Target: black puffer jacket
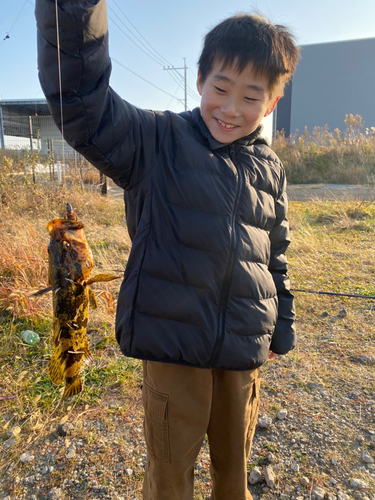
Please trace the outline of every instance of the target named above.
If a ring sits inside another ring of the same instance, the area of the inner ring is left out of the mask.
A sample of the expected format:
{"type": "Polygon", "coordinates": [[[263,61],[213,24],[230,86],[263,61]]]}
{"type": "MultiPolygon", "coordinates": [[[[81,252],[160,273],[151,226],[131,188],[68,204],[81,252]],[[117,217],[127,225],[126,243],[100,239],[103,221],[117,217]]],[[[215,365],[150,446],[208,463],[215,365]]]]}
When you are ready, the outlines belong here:
{"type": "MultiPolygon", "coordinates": [[[[132,357],[198,366],[242,370],[258,367],[267,359],[269,348],[278,353],[287,353],[295,344],[293,297],[290,292],[285,251],[289,243],[285,173],[280,161],[259,136],[259,131],[230,145],[220,144],[212,138],[201,117],[199,109],[179,114],[140,110],[123,101],[108,85],[110,70],[105,4],[103,0],[85,2],[85,8],[73,0],[60,2],[59,13],[65,138],[68,142],[125,190],[126,213],[129,232],[133,243],[118,301],[116,334],[123,353],[132,357]]],[[[54,0],[36,0],[40,81],[55,120],[60,127],[60,117],[54,0]]]]}

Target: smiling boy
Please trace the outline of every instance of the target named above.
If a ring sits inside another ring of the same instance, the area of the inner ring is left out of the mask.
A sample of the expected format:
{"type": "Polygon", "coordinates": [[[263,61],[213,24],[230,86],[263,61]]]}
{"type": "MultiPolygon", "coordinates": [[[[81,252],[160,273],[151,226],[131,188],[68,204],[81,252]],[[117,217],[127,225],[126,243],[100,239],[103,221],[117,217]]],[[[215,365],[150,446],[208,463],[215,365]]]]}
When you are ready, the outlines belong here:
{"type": "MultiPolygon", "coordinates": [[[[109,86],[110,66],[105,0],[58,0],[60,33],[63,117],[65,139],[99,169],[125,190],[126,218],[132,246],[118,300],[116,320],[116,337],[124,355],[143,360],[144,383],[142,391],[147,459],[143,490],[144,500],[193,500],[194,463],[207,433],[211,458],[212,500],[248,500],[252,498],[247,488],[247,462],[257,419],[259,400],[259,368],[268,358],[270,351],[284,355],[296,345],[293,298],[290,292],[285,252],[289,244],[285,172],[279,160],[261,137],[261,119],[272,112],[296,66],[300,53],[286,27],[273,25],[260,16],[242,14],[225,20],[207,34],[199,63],[197,87],[202,97],[200,108],[181,113],[146,111],[135,107],[120,98],[109,86]]],[[[59,74],[57,63],[55,0],[36,0],[40,81],[56,123],[61,128],[59,74]]]]}
{"type": "Polygon", "coordinates": [[[234,65],[222,69],[222,63],[218,60],[204,82],[202,84],[200,73],[198,73],[197,86],[199,93],[202,97],[201,104],[201,113],[203,120],[213,137],[219,142],[227,144],[249,135],[257,129],[263,118],[269,115],[275,108],[280,96],[273,98],[269,95],[269,85],[266,77],[257,76],[250,63],[239,73],[234,65]]]}

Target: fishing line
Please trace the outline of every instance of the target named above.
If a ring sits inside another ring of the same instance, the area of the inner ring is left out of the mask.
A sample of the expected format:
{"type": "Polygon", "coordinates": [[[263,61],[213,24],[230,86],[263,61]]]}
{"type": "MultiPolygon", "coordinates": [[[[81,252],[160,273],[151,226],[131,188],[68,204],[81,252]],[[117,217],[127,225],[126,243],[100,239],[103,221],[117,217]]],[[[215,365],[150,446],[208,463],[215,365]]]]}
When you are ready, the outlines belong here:
{"type": "Polygon", "coordinates": [[[330,292],[318,291],[306,289],[292,289],[289,291],[294,292],[300,292],[316,294],[328,295],[337,296],[341,296],[357,298],[370,299],[375,299],[375,296],[367,295],[355,294],[351,294],[335,292],[330,292]]]}
{"type": "Polygon", "coordinates": [[[55,0],[56,23],[57,43],[58,68],[59,85],[60,101],[60,114],[61,124],[62,146],[62,162],[65,167],[65,144],[63,122],[63,116],[62,93],[62,87],[61,68],[60,49],[59,28],[58,5],[58,0],[55,0]]]}

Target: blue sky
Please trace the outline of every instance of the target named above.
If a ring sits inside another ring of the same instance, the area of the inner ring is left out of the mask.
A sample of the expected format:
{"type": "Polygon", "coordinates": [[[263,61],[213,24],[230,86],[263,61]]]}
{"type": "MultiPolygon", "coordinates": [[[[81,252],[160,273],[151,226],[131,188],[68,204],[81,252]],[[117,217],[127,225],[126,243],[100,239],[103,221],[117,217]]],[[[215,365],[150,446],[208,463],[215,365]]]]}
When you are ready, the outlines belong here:
{"type": "MultiPolygon", "coordinates": [[[[299,45],[307,44],[375,37],[375,0],[356,2],[345,0],[317,0],[310,2],[291,0],[264,0],[260,2],[250,2],[238,0],[191,0],[184,2],[173,0],[161,0],[157,2],[149,0],[126,1],[120,0],[107,0],[110,31],[110,50],[112,58],[171,95],[165,94],[114,62],[111,85],[123,98],[140,107],[151,109],[171,109],[175,111],[183,111],[183,104],[170,96],[184,99],[183,91],[162,64],[151,59],[134,44],[123,32],[134,39],[128,28],[145,44],[144,50],[150,45],[164,58],[176,67],[182,67],[185,56],[188,68],[188,84],[192,94],[196,93],[196,63],[201,49],[203,36],[211,27],[230,15],[240,12],[259,10],[274,22],[288,25],[296,35],[299,45]]],[[[0,99],[43,98],[37,75],[36,34],[34,11],[34,0],[0,0],[0,99]],[[10,37],[4,40],[8,32],[10,37]]],[[[187,106],[191,109],[198,105],[198,101],[189,96],[187,106]]]]}

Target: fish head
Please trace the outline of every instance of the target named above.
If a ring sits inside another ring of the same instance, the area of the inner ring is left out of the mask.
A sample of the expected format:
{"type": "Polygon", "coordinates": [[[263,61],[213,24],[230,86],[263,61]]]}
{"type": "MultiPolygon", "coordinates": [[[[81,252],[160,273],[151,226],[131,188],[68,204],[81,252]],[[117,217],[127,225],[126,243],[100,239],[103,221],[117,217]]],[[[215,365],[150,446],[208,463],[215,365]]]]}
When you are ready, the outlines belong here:
{"type": "Polygon", "coordinates": [[[94,265],[92,253],[87,241],[83,230],[84,226],[83,222],[78,220],[58,219],[54,219],[48,223],[47,230],[50,236],[50,242],[48,246],[49,262],[49,283],[52,287],[58,281],[69,279],[76,283],[80,283],[87,279],[94,265]]]}

